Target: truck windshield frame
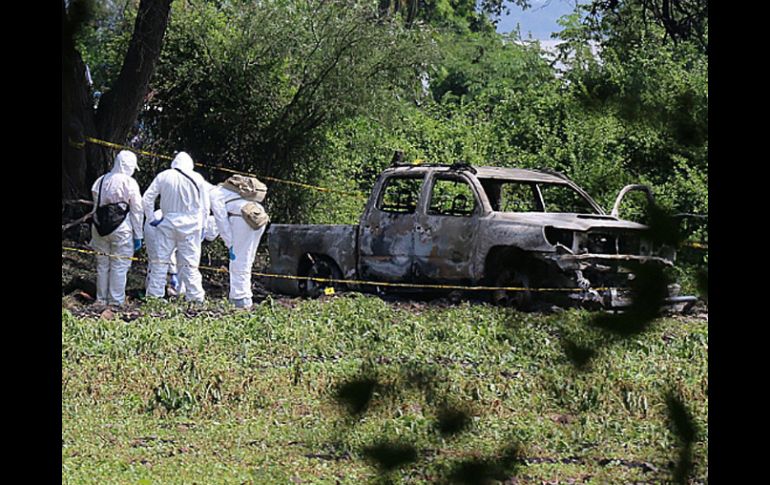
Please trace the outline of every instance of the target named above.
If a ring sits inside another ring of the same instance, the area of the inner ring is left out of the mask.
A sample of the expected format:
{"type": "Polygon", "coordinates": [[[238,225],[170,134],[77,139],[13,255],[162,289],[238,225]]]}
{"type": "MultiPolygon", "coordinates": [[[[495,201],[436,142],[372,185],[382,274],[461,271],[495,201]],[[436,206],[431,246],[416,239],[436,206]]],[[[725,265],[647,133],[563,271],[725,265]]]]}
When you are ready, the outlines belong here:
{"type": "Polygon", "coordinates": [[[552,183],[510,179],[486,178],[478,178],[494,212],[515,213],[568,213],[597,215],[604,214],[596,202],[583,192],[572,185],[567,183],[552,183]],[[560,191],[557,195],[556,190],[560,191]]]}

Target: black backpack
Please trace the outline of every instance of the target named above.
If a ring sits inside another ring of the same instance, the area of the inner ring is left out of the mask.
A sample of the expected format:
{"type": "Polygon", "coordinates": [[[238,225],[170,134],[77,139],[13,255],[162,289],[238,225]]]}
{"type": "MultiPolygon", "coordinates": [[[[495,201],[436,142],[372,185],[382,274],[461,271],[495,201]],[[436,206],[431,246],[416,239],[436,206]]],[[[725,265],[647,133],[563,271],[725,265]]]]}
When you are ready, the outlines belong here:
{"type": "Polygon", "coordinates": [[[95,210],[95,215],[92,219],[92,223],[101,237],[104,237],[112,233],[125,219],[129,211],[129,205],[125,202],[120,202],[99,206],[101,198],[101,193],[105,175],[100,183],[97,201],[97,206],[95,210]]]}

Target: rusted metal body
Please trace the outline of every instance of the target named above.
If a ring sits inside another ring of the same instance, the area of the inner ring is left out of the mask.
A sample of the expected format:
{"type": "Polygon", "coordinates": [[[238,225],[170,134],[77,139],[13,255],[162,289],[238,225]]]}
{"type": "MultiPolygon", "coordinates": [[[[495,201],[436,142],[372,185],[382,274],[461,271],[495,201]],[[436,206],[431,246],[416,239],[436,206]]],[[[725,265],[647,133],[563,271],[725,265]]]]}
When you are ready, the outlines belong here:
{"type": "MultiPolygon", "coordinates": [[[[571,294],[571,298],[581,301],[593,301],[607,307],[622,306],[623,296],[611,291],[598,292],[589,288],[626,286],[632,275],[627,266],[635,263],[672,266],[675,254],[671,249],[653,247],[645,238],[646,226],[609,215],[578,186],[562,175],[544,171],[491,167],[393,166],[381,173],[374,186],[358,225],[272,225],[269,231],[270,273],[305,276],[318,258],[334,263],[339,270],[337,275],[347,279],[393,282],[543,287],[581,287],[586,291],[571,294]],[[557,212],[544,195],[555,191],[580,205],[580,212],[557,212]]],[[[301,293],[303,288],[297,281],[272,279],[267,284],[274,290],[291,294],[301,293]]],[[[371,292],[372,286],[363,285],[356,289],[371,292]]]]}

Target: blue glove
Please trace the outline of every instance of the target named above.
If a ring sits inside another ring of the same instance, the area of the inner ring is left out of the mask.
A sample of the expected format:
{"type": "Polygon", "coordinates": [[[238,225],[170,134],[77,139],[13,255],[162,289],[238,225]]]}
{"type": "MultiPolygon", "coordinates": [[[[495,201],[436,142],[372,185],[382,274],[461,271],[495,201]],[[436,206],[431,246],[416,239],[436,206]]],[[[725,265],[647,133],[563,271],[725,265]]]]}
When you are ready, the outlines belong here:
{"type": "Polygon", "coordinates": [[[233,261],[237,258],[236,257],[232,247],[230,247],[229,250],[229,258],[232,262],[233,261]]]}
{"type": "Polygon", "coordinates": [[[152,227],[156,227],[163,219],[162,217],[161,219],[150,222],[150,224],[152,227]]]}
{"type": "Polygon", "coordinates": [[[134,244],[134,252],[136,252],[140,250],[142,246],[142,239],[135,239],[133,240],[134,244]]]}
{"type": "Polygon", "coordinates": [[[173,289],[178,291],[179,283],[177,275],[178,274],[172,273],[170,275],[170,283],[173,289]]]}

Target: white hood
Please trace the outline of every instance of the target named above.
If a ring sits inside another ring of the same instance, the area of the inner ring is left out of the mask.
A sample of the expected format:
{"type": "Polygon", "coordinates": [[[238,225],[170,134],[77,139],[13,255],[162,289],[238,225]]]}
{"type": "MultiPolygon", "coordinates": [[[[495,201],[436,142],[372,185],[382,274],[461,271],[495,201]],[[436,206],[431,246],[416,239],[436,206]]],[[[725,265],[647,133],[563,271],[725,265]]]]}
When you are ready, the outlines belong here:
{"type": "Polygon", "coordinates": [[[124,174],[129,176],[133,175],[134,171],[138,169],[138,164],[136,155],[128,150],[123,150],[115,157],[112,172],[124,174]]]}
{"type": "Polygon", "coordinates": [[[176,156],[172,162],[171,167],[173,169],[177,168],[183,171],[190,172],[194,171],[194,164],[192,158],[185,152],[179,152],[176,156]]]}

